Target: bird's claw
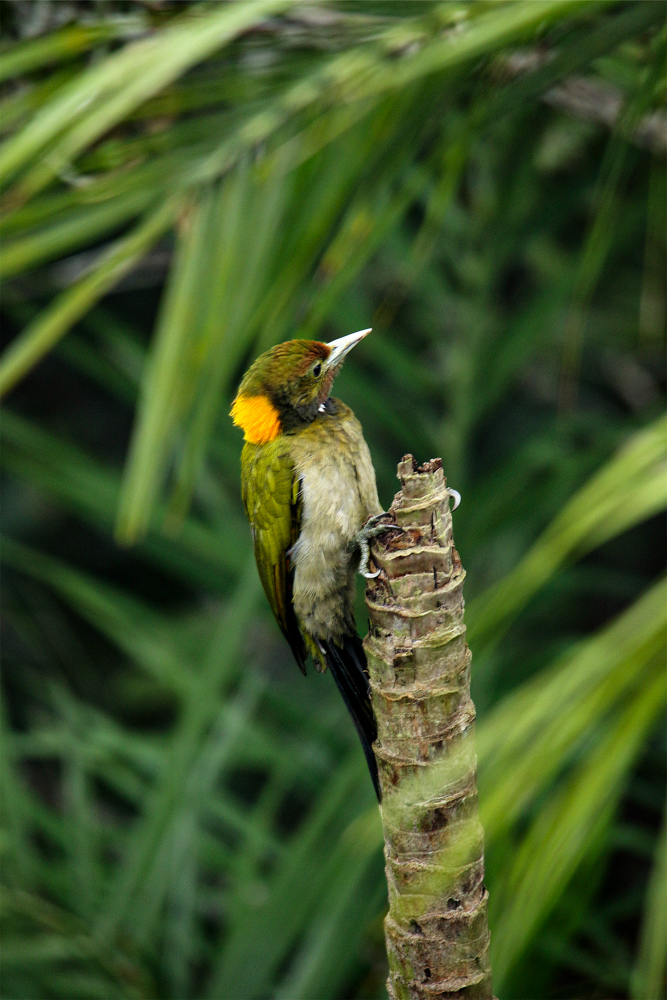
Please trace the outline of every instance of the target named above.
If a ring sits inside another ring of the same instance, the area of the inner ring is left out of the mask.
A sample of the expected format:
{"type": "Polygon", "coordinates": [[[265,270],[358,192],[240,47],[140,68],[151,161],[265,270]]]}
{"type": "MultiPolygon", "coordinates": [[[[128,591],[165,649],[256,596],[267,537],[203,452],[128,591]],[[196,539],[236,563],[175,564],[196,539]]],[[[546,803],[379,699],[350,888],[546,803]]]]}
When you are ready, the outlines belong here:
{"type": "Polygon", "coordinates": [[[367,540],[362,540],[359,545],[361,556],[358,572],[366,579],[374,579],[378,577],[381,571],[380,569],[374,572],[370,572],[368,568],[370,556],[370,548],[367,540]]]}
{"type": "Polygon", "coordinates": [[[452,498],[454,502],[453,505],[452,510],[456,510],[461,502],[461,494],[456,490],[452,488],[448,487],[447,492],[452,498]]]}
{"type": "Polygon", "coordinates": [[[358,572],[366,579],[376,579],[382,571],[370,572],[368,568],[370,557],[370,540],[391,529],[402,530],[397,524],[383,524],[379,523],[383,517],[388,517],[387,512],[383,512],[370,518],[366,524],[355,537],[352,544],[354,548],[358,547],[361,555],[358,572]]]}
{"type": "MultiPolygon", "coordinates": [[[[380,523],[384,517],[390,516],[385,511],[370,518],[364,526],[358,533],[350,544],[350,549],[359,548],[360,552],[360,560],[358,572],[366,579],[374,579],[378,577],[381,571],[380,569],[374,572],[369,572],[370,550],[369,541],[389,530],[404,531],[400,526],[392,523],[386,524],[380,523]]],[[[461,495],[457,490],[448,487],[447,492],[453,501],[452,511],[457,509],[461,502],[461,495]]]]}

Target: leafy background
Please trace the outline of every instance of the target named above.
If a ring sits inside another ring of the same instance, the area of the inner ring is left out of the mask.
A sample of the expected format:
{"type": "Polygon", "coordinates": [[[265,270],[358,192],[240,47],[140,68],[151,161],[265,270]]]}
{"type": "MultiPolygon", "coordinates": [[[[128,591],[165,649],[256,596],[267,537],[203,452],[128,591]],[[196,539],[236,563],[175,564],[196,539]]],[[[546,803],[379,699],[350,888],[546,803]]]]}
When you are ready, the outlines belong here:
{"type": "Polygon", "coordinates": [[[396,461],[408,450],[422,460],[441,454],[449,480],[464,496],[454,527],[467,581],[496,994],[505,998],[616,997],[656,1000],[665,990],[665,583],[666,425],[664,417],[665,11],[654,2],[295,3],[285,0],[227,4],[5,2],[2,6],[2,316],[7,346],[1,360],[3,505],[2,996],[53,998],[369,998],[386,996],[382,920],[386,904],[379,818],[360,749],[329,676],[300,678],[271,620],[256,577],[238,494],[239,437],[226,413],[248,360],[273,343],[296,335],[329,339],[372,324],[336,386],[364,423],[385,505],[392,501],[396,461]],[[572,85],[594,96],[587,106],[571,99],[572,85]]]}

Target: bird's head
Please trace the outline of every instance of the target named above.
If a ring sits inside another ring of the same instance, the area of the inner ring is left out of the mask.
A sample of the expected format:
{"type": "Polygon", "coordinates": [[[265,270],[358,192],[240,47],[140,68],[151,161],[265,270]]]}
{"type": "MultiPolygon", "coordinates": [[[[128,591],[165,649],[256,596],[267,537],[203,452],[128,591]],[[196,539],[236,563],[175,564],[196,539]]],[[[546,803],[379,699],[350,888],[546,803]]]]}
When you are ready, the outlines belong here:
{"type": "Polygon", "coordinates": [[[253,443],[265,443],[272,440],[282,432],[312,421],[329,396],[333,381],[347,353],[371,331],[367,329],[327,343],[307,340],[292,340],[274,346],[259,357],[245,374],[231,409],[231,415],[235,424],[243,429],[246,440],[253,443]]]}

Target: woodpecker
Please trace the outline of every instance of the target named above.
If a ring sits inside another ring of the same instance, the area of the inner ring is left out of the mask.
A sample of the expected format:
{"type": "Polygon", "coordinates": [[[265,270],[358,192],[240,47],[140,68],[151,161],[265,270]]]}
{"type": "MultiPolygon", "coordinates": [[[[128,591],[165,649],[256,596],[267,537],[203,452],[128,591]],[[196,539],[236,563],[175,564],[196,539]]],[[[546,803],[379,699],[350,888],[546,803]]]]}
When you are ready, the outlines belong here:
{"type": "Polygon", "coordinates": [[[244,376],[231,409],[232,421],[245,432],[241,463],[242,499],[252,531],[257,568],[270,606],[302,672],[306,674],[306,660],[309,653],[318,672],[329,668],[359,734],[378,800],[382,799],[372,746],[377,734],[365,654],[355,623],[353,609],[356,571],[368,577],[368,539],[390,527],[379,523],[384,516],[378,497],[373,464],[360,424],[350,408],[329,394],[335,377],[349,351],[372,331],[366,329],[327,343],[309,340],[293,340],[274,346],[255,361],[244,376]]]}

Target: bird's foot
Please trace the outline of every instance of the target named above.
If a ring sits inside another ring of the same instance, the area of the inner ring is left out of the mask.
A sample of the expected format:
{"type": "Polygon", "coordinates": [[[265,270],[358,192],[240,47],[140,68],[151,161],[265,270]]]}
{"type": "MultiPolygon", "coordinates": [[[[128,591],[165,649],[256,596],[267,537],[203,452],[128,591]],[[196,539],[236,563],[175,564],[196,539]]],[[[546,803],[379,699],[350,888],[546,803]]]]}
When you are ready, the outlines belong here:
{"type": "Polygon", "coordinates": [[[370,541],[389,530],[404,530],[394,523],[384,524],[380,523],[382,519],[390,516],[387,512],[383,512],[370,518],[349,545],[352,550],[356,548],[360,549],[360,560],[358,572],[367,579],[375,579],[381,571],[370,572],[368,568],[370,556],[370,541]]]}
{"type": "MultiPolygon", "coordinates": [[[[368,568],[370,557],[370,541],[389,530],[403,531],[404,529],[393,523],[381,523],[382,519],[390,516],[389,512],[383,512],[370,518],[350,543],[350,550],[352,551],[357,548],[360,550],[360,560],[358,572],[367,579],[373,579],[379,576],[380,570],[371,573],[368,568]]],[[[461,494],[453,488],[447,488],[447,493],[453,498],[453,505],[452,510],[456,510],[461,502],[461,494]]]]}

